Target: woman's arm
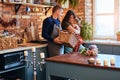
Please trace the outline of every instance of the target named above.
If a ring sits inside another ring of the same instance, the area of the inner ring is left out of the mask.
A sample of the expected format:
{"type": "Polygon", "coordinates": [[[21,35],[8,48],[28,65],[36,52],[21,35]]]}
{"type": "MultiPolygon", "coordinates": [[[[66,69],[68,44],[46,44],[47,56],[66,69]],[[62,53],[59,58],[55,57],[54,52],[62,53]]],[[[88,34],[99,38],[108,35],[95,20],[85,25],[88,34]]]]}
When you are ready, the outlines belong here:
{"type": "Polygon", "coordinates": [[[80,29],[78,25],[72,25],[74,26],[69,25],[67,28],[70,32],[74,32],[76,34],[80,34],[80,29]]]}

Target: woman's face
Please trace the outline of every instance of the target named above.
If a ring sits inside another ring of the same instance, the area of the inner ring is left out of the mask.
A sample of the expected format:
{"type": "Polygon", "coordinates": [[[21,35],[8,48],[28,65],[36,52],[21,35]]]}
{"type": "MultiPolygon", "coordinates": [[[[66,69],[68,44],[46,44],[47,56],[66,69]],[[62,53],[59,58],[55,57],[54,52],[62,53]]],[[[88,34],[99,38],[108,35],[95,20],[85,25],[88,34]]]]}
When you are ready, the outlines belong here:
{"type": "Polygon", "coordinates": [[[70,24],[71,23],[74,23],[75,18],[74,17],[72,14],[69,19],[70,24]]]}

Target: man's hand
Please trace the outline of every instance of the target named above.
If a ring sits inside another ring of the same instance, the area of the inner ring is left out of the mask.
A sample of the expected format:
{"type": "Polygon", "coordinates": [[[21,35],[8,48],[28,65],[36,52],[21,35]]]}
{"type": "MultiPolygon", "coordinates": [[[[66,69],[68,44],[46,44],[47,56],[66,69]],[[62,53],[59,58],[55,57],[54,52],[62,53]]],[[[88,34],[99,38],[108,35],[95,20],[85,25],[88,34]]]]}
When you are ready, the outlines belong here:
{"type": "Polygon", "coordinates": [[[59,39],[59,37],[58,37],[54,39],[54,42],[59,44],[63,44],[62,43],[59,39]]]}

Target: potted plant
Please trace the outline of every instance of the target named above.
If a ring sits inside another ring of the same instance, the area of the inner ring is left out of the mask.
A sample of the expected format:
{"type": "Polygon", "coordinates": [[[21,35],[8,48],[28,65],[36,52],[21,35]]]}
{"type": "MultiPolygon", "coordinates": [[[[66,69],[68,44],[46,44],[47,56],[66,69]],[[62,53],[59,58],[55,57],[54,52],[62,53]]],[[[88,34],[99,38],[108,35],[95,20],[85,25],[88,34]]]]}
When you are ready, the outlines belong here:
{"type": "Polygon", "coordinates": [[[76,7],[79,3],[79,0],[57,0],[55,1],[61,5],[64,4],[68,1],[69,1],[69,3],[72,7],[76,7]]]}
{"type": "Polygon", "coordinates": [[[80,34],[83,40],[92,40],[93,36],[93,28],[92,24],[88,23],[90,22],[82,21],[81,24],[82,25],[81,29],[81,33],[80,34]]]}
{"type": "Polygon", "coordinates": [[[120,41],[120,31],[118,31],[117,33],[116,31],[117,40],[120,41]]]}

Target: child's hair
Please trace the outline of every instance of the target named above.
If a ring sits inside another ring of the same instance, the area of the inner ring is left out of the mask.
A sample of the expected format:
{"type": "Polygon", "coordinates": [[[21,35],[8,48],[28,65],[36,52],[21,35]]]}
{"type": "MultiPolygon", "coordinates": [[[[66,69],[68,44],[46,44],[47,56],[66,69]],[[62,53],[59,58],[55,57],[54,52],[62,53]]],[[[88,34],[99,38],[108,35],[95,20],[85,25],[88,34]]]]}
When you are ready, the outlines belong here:
{"type": "Polygon", "coordinates": [[[77,24],[81,24],[82,18],[78,17],[75,18],[75,19],[77,23],[77,24]]]}

